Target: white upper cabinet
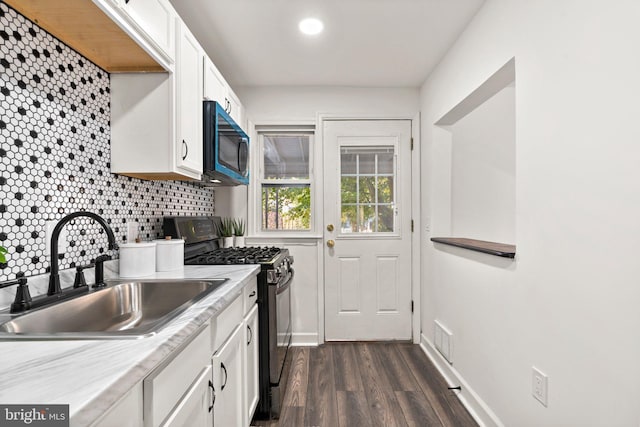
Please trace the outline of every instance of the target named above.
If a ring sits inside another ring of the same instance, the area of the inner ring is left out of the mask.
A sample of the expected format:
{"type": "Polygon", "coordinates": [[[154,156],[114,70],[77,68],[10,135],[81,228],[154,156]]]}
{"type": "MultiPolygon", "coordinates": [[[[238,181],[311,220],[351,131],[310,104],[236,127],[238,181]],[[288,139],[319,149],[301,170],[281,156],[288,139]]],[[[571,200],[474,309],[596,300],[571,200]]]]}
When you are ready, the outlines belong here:
{"type": "Polygon", "coordinates": [[[204,60],[204,99],[208,100],[215,101],[225,106],[227,90],[228,85],[226,81],[209,57],[205,55],[204,60]]]}
{"type": "Polygon", "coordinates": [[[174,73],[117,73],[111,75],[111,171],[115,173],[145,179],[173,180],[200,179],[203,167],[202,114],[202,92],[203,50],[180,18],[176,18],[176,64],[174,73]]]}
{"type": "Polygon", "coordinates": [[[246,131],[246,126],[244,122],[244,109],[239,99],[209,57],[205,55],[204,62],[204,99],[218,102],[223,108],[242,129],[246,131]]]}
{"type": "MultiPolygon", "coordinates": [[[[103,27],[99,43],[88,47],[88,57],[111,72],[132,72],[149,71],[154,72],[173,71],[175,56],[175,25],[177,13],[168,0],[91,0],[126,36],[112,28],[103,29],[106,25],[102,19],[94,14],[87,16],[87,25],[83,27],[84,35],[68,41],[71,45],[82,45],[83,40],[96,40],[95,30],[103,27]],[[137,46],[138,53],[128,45],[132,40],[137,46]],[[138,57],[138,60],[126,60],[127,57],[138,57]]],[[[61,2],[51,2],[56,9],[55,13],[69,16],[69,21],[75,23],[73,18],[80,15],[66,12],[66,10],[79,6],[82,2],[62,2],[71,4],[64,9],[61,2]]],[[[84,54],[82,47],[79,51],[84,54]]]]}
{"type": "Polygon", "coordinates": [[[177,14],[169,2],[169,0],[120,0],[123,10],[128,18],[143,32],[147,35],[148,39],[160,49],[172,63],[175,56],[175,23],[177,14]]]}
{"type": "Polygon", "coordinates": [[[179,20],[178,25],[178,41],[176,74],[177,80],[176,94],[177,98],[177,166],[199,174],[203,172],[202,100],[203,79],[202,75],[203,65],[203,51],[198,42],[185,25],[179,20]]]}
{"type": "Polygon", "coordinates": [[[243,122],[244,118],[244,109],[239,99],[229,86],[227,94],[228,106],[228,113],[243,130],[247,128],[243,122]]]}

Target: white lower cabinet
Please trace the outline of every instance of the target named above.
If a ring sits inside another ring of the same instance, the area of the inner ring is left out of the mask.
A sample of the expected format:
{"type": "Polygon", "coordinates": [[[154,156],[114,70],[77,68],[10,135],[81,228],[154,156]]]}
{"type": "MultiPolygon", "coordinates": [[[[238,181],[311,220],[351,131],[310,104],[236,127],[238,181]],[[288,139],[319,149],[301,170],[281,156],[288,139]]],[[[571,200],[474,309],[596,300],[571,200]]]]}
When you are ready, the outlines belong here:
{"type": "Polygon", "coordinates": [[[141,427],[143,424],[143,400],[142,383],[139,383],[131,390],[103,416],[91,425],[91,427],[111,427],[115,426],[122,427],[141,427]]]}
{"type": "Polygon", "coordinates": [[[243,359],[245,376],[245,420],[243,425],[248,426],[250,423],[257,406],[259,398],[259,379],[258,375],[259,363],[258,338],[259,331],[258,328],[258,307],[255,303],[252,309],[245,315],[243,323],[244,337],[244,355],[243,359]]]}
{"type": "Polygon", "coordinates": [[[166,427],[181,427],[185,426],[194,427],[211,427],[213,423],[213,407],[212,384],[211,380],[212,370],[211,366],[207,366],[168,418],[162,425],[166,427]]]}
{"type": "Polygon", "coordinates": [[[91,427],[110,427],[115,426],[140,427],[245,427],[249,425],[258,402],[258,316],[256,280],[255,276],[238,297],[224,310],[209,322],[202,326],[190,341],[166,359],[103,416],[93,423],[91,427]]]}
{"type": "Polygon", "coordinates": [[[212,356],[213,376],[213,384],[216,395],[214,406],[214,426],[240,426],[244,425],[245,414],[243,398],[244,381],[242,356],[243,352],[243,337],[242,328],[239,324],[232,334],[219,350],[212,356]]]}
{"type": "Polygon", "coordinates": [[[189,425],[201,425],[199,424],[180,424],[180,420],[190,419],[199,420],[208,416],[213,397],[208,386],[211,370],[210,362],[211,336],[210,327],[208,323],[190,343],[155,370],[143,380],[144,422],[145,427],[189,425]],[[201,414],[196,418],[193,412],[199,407],[201,414]]]}

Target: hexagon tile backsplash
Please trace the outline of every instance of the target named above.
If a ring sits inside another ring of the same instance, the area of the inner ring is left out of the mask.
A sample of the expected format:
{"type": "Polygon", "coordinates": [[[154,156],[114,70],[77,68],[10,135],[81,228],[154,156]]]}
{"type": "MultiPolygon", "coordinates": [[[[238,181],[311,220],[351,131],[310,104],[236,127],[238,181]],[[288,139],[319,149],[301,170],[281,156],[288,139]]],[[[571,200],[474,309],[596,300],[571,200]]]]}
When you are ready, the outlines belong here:
{"type": "MultiPolygon", "coordinates": [[[[212,215],[214,208],[214,190],[176,181],[146,181],[110,174],[110,91],[109,74],[0,1],[0,244],[8,249],[8,264],[0,264],[0,281],[11,279],[20,271],[29,276],[44,273],[49,264],[48,255],[45,250],[45,220],[58,219],[74,211],[89,210],[106,218],[120,242],[126,239],[126,221],[139,221],[142,239],[153,239],[161,236],[162,217],[166,215],[212,215]]],[[[88,263],[106,249],[107,241],[103,231],[90,220],[81,219],[69,225],[69,249],[60,263],[62,269],[88,263]]]]}

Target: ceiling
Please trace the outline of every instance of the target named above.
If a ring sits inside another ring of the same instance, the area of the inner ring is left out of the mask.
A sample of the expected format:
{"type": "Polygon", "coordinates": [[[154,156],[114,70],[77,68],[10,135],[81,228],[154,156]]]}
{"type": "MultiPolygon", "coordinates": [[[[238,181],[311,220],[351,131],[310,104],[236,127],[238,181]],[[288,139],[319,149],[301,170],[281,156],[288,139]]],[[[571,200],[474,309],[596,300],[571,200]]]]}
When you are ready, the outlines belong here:
{"type": "Polygon", "coordinates": [[[367,87],[419,87],[481,6],[484,0],[171,0],[173,5],[223,74],[232,86],[344,86],[367,87]],[[298,29],[298,21],[309,16],[320,18],[324,23],[325,31],[317,36],[303,36],[298,29]]]}

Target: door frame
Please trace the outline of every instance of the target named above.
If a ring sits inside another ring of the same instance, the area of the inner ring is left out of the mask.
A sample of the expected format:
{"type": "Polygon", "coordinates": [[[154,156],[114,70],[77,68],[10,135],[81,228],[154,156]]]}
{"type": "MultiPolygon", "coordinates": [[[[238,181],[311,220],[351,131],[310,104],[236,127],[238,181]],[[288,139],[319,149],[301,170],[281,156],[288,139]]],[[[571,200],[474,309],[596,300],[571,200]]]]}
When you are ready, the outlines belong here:
{"type": "MultiPolygon", "coordinates": [[[[411,177],[412,186],[411,193],[411,216],[413,220],[414,230],[411,234],[411,297],[413,302],[412,325],[412,340],[414,344],[420,344],[421,328],[421,238],[420,205],[421,174],[420,161],[421,156],[420,131],[420,112],[413,116],[384,116],[356,115],[352,114],[346,115],[323,113],[318,113],[316,120],[316,143],[319,148],[324,147],[324,134],[323,129],[325,121],[376,120],[411,120],[411,132],[413,140],[413,151],[411,157],[412,170],[411,177]]],[[[318,241],[318,280],[317,284],[318,308],[318,344],[323,344],[325,340],[325,294],[324,271],[324,208],[319,206],[317,210],[317,230],[321,235],[318,241]]],[[[319,160],[320,173],[316,175],[318,190],[318,194],[324,195],[324,155],[319,160]]]]}

